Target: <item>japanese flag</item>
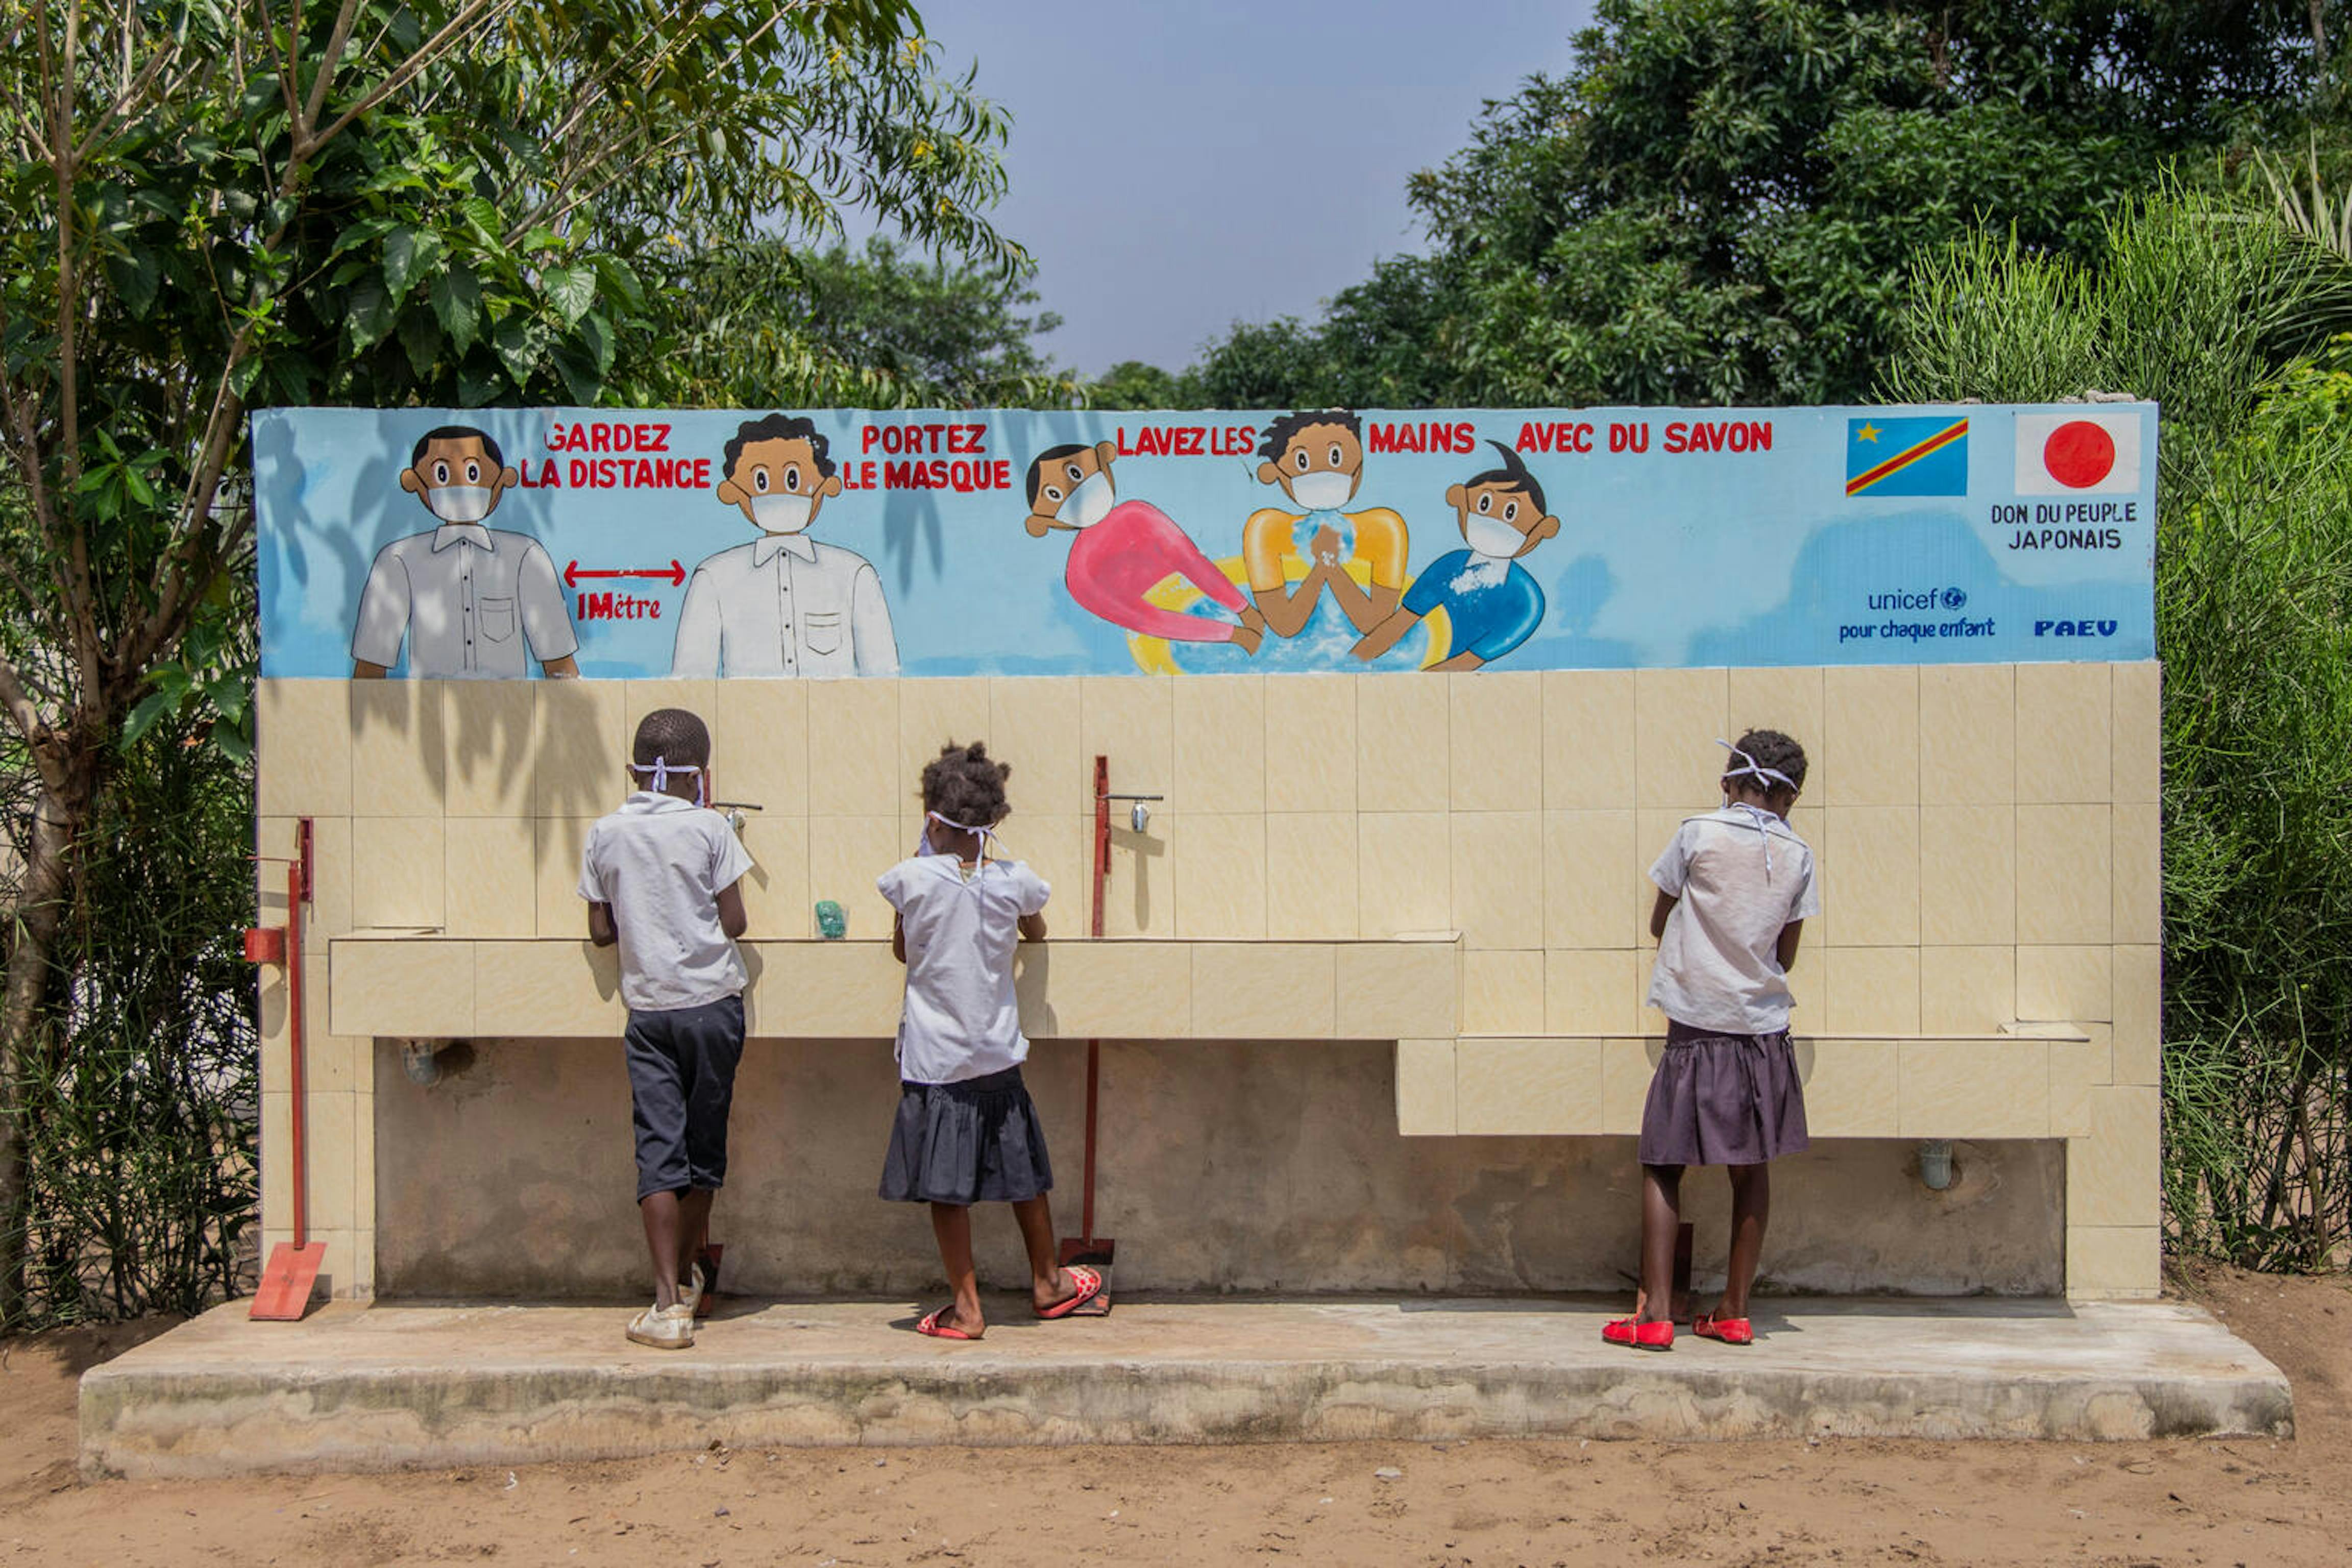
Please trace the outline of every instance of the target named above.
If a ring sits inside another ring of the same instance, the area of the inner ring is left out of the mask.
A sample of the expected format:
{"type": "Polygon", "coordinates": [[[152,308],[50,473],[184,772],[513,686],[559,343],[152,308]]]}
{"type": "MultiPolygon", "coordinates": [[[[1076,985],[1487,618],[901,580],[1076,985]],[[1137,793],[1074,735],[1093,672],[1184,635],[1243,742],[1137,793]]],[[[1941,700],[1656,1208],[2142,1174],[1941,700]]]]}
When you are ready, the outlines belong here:
{"type": "Polygon", "coordinates": [[[2016,414],[2015,493],[2021,495],[2096,495],[2137,492],[2141,485],[2141,411],[2070,411],[2016,414]]]}

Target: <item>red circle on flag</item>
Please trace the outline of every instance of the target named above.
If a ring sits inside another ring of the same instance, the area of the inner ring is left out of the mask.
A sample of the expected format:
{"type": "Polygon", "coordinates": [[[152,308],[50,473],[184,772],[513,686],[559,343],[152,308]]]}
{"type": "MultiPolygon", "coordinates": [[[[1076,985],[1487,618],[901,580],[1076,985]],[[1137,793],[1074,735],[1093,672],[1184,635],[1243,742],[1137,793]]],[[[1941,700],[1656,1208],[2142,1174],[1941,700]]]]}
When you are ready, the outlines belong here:
{"type": "Polygon", "coordinates": [[[2073,420],[2057,426],[2046,440],[2042,456],[2044,467],[2053,479],[2070,489],[2085,489],[2100,483],[2115,469],[2116,449],[2113,438],[2102,426],[2090,420],[2073,420]]]}

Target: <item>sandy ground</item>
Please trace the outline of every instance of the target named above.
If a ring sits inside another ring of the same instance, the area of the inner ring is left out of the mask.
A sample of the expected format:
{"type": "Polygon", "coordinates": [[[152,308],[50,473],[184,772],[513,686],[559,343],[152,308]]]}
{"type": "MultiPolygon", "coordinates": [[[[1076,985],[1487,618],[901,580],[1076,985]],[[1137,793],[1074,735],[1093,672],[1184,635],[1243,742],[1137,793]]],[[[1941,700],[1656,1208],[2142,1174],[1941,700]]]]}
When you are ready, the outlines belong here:
{"type": "Polygon", "coordinates": [[[2208,1270],[2176,1280],[2287,1371],[2296,1390],[2300,1438],[2088,1446],[1845,1440],[1691,1445],[1512,1442],[1083,1450],[722,1450],[626,1462],[371,1476],[81,1486],[75,1478],[74,1377],[165,1324],[45,1335],[8,1345],[0,1372],[0,1563],[405,1564],[459,1561],[703,1568],[776,1563],[830,1568],[928,1563],[951,1567],[1070,1561],[1540,1565],[1627,1558],[1730,1564],[1859,1563],[2331,1564],[2352,1557],[2352,1285],[2208,1270]]]}

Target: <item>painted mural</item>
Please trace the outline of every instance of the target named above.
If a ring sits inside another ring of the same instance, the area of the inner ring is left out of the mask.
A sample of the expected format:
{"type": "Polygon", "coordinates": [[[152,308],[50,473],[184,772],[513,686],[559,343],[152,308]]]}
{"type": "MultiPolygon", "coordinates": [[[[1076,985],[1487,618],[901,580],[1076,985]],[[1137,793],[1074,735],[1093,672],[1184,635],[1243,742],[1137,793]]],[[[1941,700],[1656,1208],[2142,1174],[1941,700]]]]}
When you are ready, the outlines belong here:
{"type": "Polygon", "coordinates": [[[2152,658],[2156,408],[2148,404],[2024,407],[1192,412],[978,412],[281,409],[253,416],[265,670],[269,677],[477,679],[1165,674],[2110,660],[2152,658]]]}

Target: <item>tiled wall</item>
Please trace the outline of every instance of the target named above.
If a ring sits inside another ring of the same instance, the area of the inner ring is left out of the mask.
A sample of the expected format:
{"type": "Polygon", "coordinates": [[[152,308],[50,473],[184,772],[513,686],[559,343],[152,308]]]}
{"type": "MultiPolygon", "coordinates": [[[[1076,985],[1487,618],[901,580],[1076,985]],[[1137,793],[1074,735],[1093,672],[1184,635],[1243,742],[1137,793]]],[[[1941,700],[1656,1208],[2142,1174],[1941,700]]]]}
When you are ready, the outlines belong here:
{"type": "MultiPolygon", "coordinates": [[[[944,740],[981,737],[1014,766],[1005,840],[1056,885],[1056,934],[1085,931],[1092,757],[1109,756],[1113,790],[1165,795],[1142,836],[1118,823],[1106,916],[1109,934],[1188,941],[1347,941],[1453,928],[1463,932],[1461,1035],[1514,1041],[1630,1039],[1661,1026],[1640,1005],[1648,973],[1646,866],[1683,816],[1715,805],[1723,738],[1765,724],[1802,741],[1812,769],[1793,824],[1818,851],[1826,900],[1794,972],[1799,1032],[1847,1041],[1919,1040],[1914,1080],[1979,1096],[2011,1067],[1993,1036],[2023,1021],[2081,1025],[2066,1041],[2019,1043],[2050,1075],[2053,1136],[2067,1139],[2068,1284],[2080,1293],[2149,1293],[2157,1286],[2158,667],[2083,664],[1338,677],[761,682],[263,682],[259,832],[265,853],[290,842],[294,817],[314,817],[320,862],[310,950],[321,978],[329,934],[401,927],[465,937],[577,937],[583,917],[573,889],[584,827],[620,799],[627,736],[646,710],[686,705],[711,721],[719,795],[759,804],[743,835],[759,865],[746,892],[755,934],[809,937],[815,899],[842,901],[854,940],[887,934],[873,877],[914,841],[919,768],[944,740]]],[[[326,984],[314,984],[313,1211],[346,1240],[350,1289],[367,1289],[373,1162],[361,1042],[324,1034],[326,984]]],[[[1477,1064],[1508,1055],[1470,1050],[1451,1064],[1459,1096],[1494,1093],[1477,1064]]],[[[265,1137],[282,1149],[283,1082],[265,1076],[265,1137]]],[[[274,1231],[287,1213],[272,1173],[264,1209],[274,1231]]],[[[265,869],[265,920],[281,879],[265,869]]]]}

